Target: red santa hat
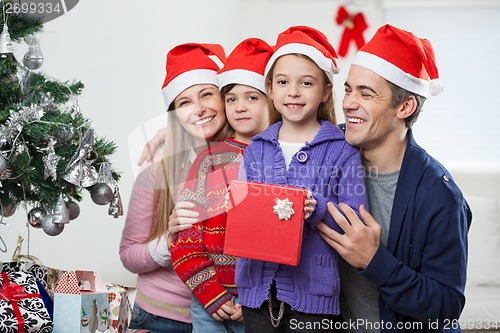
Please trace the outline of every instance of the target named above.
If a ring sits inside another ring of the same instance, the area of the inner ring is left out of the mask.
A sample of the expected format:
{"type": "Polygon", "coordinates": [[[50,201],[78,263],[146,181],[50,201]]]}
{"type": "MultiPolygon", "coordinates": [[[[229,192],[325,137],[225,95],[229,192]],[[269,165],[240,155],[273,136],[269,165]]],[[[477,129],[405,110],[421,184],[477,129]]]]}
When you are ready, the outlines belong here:
{"type": "Polygon", "coordinates": [[[166,59],[166,76],[162,88],[167,108],[181,92],[187,88],[196,84],[211,84],[218,85],[217,77],[217,73],[220,68],[217,64],[210,56],[216,56],[223,64],[226,59],[222,46],[215,44],[208,44],[189,43],[176,46],[168,52],[166,59]]]}
{"type": "Polygon", "coordinates": [[[412,33],[387,24],[378,29],[372,39],[368,42],[359,50],[352,65],[358,65],[366,68],[381,76],[396,85],[409,91],[427,98],[429,94],[436,95],[442,91],[443,86],[439,79],[438,71],[436,65],[434,52],[431,43],[426,39],[416,37],[412,33]]]}
{"type": "Polygon", "coordinates": [[[229,84],[241,84],[254,87],[265,93],[266,91],[264,73],[265,67],[273,52],[272,47],[262,40],[257,38],[249,38],[244,40],[239,44],[235,48],[228,57],[222,70],[218,72],[219,87],[222,88],[229,84]]]}
{"type": "Polygon", "coordinates": [[[278,35],[276,44],[274,47],[274,52],[267,65],[265,71],[265,75],[267,75],[275,61],[281,56],[288,54],[302,54],[307,56],[318,65],[318,67],[325,71],[331,83],[333,83],[333,75],[339,73],[340,69],[338,57],[335,50],[328,41],[327,37],[319,31],[313,28],[306,26],[293,26],[278,35]]]}

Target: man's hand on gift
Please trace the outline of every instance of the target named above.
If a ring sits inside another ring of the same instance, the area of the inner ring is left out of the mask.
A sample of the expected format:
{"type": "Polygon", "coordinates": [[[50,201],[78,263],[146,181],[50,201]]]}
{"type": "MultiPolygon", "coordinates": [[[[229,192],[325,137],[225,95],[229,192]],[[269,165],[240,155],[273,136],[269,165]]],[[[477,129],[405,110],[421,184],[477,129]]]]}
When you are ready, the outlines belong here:
{"type": "Polygon", "coordinates": [[[312,192],[308,190],[307,193],[307,195],[304,204],[304,219],[305,219],[309,218],[314,211],[316,206],[317,202],[314,198],[312,192]]]}

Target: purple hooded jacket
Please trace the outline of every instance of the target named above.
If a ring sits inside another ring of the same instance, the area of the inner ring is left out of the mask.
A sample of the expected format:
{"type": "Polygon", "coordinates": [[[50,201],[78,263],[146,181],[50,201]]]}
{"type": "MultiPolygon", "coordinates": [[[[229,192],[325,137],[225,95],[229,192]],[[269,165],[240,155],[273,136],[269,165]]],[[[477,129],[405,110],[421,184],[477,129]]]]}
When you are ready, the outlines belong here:
{"type": "Polygon", "coordinates": [[[340,284],[338,264],[338,255],[321,237],[315,226],[321,221],[333,228],[340,230],[326,208],[327,202],[339,203],[344,202],[357,210],[362,203],[368,208],[367,197],[364,180],[364,174],[358,149],[346,143],[343,132],[330,122],[321,120],[321,128],[313,140],[306,143],[293,157],[287,170],[282,151],[277,138],[282,122],[275,123],[263,132],[253,138],[253,142],[244,150],[244,166],[247,180],[272,184],[297,186],[311,190],[317,202],[314,213],[305,221],[300,262],[298,267],[242,258],[237,261],[235,282],[238,288],[239,303],[249,308],[259,308],[268,298],[268,293],[273,280],[276,281],[278,299],[287,303],[296,311],[315,314],[339,314],[339,302],[340,284]]]}

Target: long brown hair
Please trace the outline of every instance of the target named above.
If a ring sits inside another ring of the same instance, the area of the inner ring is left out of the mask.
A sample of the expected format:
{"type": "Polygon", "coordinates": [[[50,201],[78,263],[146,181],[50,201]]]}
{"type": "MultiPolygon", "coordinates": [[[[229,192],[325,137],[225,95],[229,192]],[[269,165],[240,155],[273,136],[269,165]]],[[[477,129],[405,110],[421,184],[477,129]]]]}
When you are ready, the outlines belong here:
{"type": "MultiPolygon", "coordinates": [[[[317,120],[326,120],[331,122],[337,126],[337,123],[334,105],[333,92],[330,92],[328,99],[324,102],[321,102],[318,108],[317,120]]],[[[272,124],[282,120],[282,116],[277,110],[274,104],[274,101],[269,97],[268,100],[268,104],[270,124],[272,124]]],[[[267,96],[271,96],[270,95],[272,88],[272,78],[274,74],[275,66],[277,62],[281,57],[278,57],[274,62],[271,67],[266,77],[266,88],[268,92],[267,96]]],[[[296,53],[284,54],[287,55],[293,55],[299,57],[305,58],[316,66],[317,65],[312,59],[305,55],[296,53]]],[[[321,70],[323,74],[323,81],[324,85],[330,82],[329,78],[323,70],[321,70]]]]}

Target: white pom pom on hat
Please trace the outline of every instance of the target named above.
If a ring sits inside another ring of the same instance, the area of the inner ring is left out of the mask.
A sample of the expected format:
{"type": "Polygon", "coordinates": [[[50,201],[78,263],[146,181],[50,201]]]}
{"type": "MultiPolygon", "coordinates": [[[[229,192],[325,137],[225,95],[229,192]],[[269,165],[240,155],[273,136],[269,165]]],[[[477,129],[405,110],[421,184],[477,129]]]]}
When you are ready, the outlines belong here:
{"type": "Polygon", "coordinates": [[[439,78],[433,47],[427,39],[417,37],[410,32],[386,24],[377,30],[374,36],[359,50],[352,65],[358,65],[366,68],[383,77],[394,84],[414,93],[427,98],[429,94],[434,95],[438,94],[443,90],[443,86],[439,78]]]}
{"type": "Polygon", "coordinates": [[[430,83],[431,95],[435,96],[442,92],[444,89],[444,87],[440,79],[433,79],[429,81],[431,82],[430,83]]]}

